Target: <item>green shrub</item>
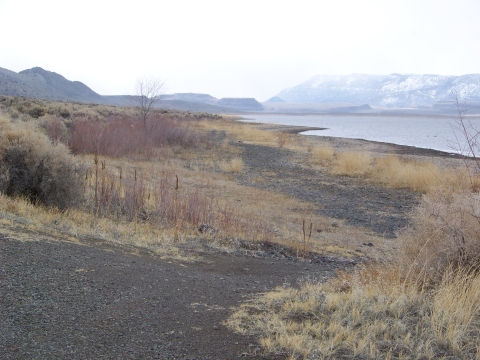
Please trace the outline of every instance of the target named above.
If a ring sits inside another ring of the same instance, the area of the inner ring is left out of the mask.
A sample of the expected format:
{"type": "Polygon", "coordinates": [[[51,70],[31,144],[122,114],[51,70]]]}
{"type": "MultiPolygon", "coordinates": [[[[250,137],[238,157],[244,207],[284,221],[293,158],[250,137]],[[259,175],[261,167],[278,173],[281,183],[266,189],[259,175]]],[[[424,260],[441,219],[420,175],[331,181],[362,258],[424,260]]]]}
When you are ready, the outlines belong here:
{"type": "Polygon", "coordinates": [[[4,115],[0,113],[0,191],[9,196],[22,196],[27,198],[32,202],[64,209],[76,204],[81,201],[81,181],[75,160],[66,147],[60,143],[52,144],[51,140],[33,124],[20,122],[13,123],[7,120],[4,115]]]}

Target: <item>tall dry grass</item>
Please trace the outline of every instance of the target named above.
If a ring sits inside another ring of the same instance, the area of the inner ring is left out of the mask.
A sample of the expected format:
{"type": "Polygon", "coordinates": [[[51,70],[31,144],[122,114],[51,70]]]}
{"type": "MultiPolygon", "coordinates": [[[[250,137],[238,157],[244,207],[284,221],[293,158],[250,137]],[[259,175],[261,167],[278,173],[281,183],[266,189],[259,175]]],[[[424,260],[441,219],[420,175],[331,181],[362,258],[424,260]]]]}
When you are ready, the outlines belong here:
{"type": "Polygon", "coordinates": [[[312,154],[311,156],[314,161],[318,161],[322,162],[326,161],[330,161],[334,158],[335,152],[332,146],[320,146],[318,147],[314,147],[312,150],[312,154]]]}
{"type": "Polygon", "coordinates": [[[184,184],[180,178],[177,188],[176,175],[172,171],[152,170],[142,171],[129,167],[120,167],[108,165],[105,161],[99,158],[88,171],[84,181],[84,189],[85,207],[88,212],[100,218],[105,218],[117,221],[147,225],[159,229],[170,229],[175,228],[198,237],[198,231],[202,232],[204,227],[209,228],[208,235],[215,240],[222,240],[227,238],[240,239],[251,241],[272,241],[273,231],[271,224],[243,211],[231,203],[210,195],[197,188],[191,188],[184,184]]]}
{"type": "Polygon", "coordinates": [[[331,169],[331,173],[337,175],[343,175],[358,176],[363,175],[369,172],[372,161],[372,157],[369,153],[357,152],[342,152],[337,154],[334,165],[331,169]]]}
{"type": "MultiPolygon", "coordinates": [[[[343,152],[335,153],[333,149],[320,147],[313,150],[312,156],[312,160],[327,165],[331,174],[358,177],[364,178],[366,182],[373,182],[383,186],[395,188],[403,188],[421,192],[425,192],[438,186],[449,178],[456,177],[455,173],[451,171],[441,170],[434,164],[427,161],[419,161],[406,158],[401,158],[397,156],[375,157],[368,153],[360,152],[343,152]]],[[[462,177],[463,182],[468,179],[462,177]]]]}
{"type": "Polygon", "coordinates": [[[435,286],[443,277],[445,272],[450,266],[465,267],[474,269],[480,266],[480,194],[467,190],[452,192],[450,188],[442,186],[424,196],[420,205],[414,210],[412,217],[414,225],[403,237],[403,252],[402,261],[406,272],[410,272],[418,277],[418,281],[424,286],[435,286]]]}
{"type": "Polygon", "coordinates": [[[244,165],[243,159],[239,157],[235,157],[229,161],[226,161],[220,164],[221,169],[226,172],[231,173],[239,173],[243,171],[244,165]]]}
{"type": "Polygon", "coordinates": [[[437,187],[442,182],[445,175],[440,171],[438,167],[431,163],[404,159],[394,156],[389,156],[376,159],[375,164],[372,170],[372,178],[379,183],[395,188],[408,188],[416,191],[420,191],[424,192],[431,188],[437,187]]]}
{"type": "Polygon", "coordinates": [[[336,278],[326,283],[305,283],[298,288],[280,288],[273,292],[262,295],[242,305],[226,322],[229,327],[240,333],[259,336],[261,344],[267,352],[277,354],[289,354],[292,359],[360,358],[367,359],[410,358],[476,358],[480,343],[477,335],[480,328],[480,275],[459,270],[448,270],[435,291],[419,290],[404,280],[395,266],[367,266],[354,272],[342,272],[336,278]]]}

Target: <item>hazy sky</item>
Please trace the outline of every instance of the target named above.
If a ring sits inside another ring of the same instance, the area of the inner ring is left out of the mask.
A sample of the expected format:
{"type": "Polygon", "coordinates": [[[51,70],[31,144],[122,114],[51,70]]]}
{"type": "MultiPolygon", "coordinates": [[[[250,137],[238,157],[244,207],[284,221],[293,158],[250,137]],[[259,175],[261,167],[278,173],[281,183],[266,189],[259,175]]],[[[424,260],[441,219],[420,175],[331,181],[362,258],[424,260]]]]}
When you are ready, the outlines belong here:
{"type": "Polygon", "coordinates": [[[401,73],[423,73],[449,75],[480,73],[480,0],[358,0],[276,1],[152,0],[118,1],[102,0],[0,0],[0,66],[16,72],[36,66],[59,73],[68,79],[81,81],[102,95],[133,93],[135,80],[141,76],[156,76],[165,80],[168,93],[181,92],[207,93],[217,97],[253,97],[263,102],[287,87],[294,86],[318,74],[342,74],[359,73],[378,74],[401,73]]]}

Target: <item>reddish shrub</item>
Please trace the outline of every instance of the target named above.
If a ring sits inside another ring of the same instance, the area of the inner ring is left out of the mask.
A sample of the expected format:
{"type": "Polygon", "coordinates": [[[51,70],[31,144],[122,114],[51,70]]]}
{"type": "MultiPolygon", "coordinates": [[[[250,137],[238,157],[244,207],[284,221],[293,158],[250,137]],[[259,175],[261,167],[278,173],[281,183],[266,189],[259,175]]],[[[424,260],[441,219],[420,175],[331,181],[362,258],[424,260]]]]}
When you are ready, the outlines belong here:
{"type": "Polygon", "coordinates": [[[115,157],[130,156],[145,158],[154,156],[160,147],[172,145],[179,145],[185,147],[194,147],[205,141],[204,137],[191,129],[187,124],[162,116],[158,116],[151,119],[145,124],[140,121],[132,119],[126,119],[118,117],[111,117],[104,122],[85,120],[77,121],[74,125],[70,135],[69,144],[70,149],[75,153],[92,153],[96,152],[100,155],[115,157]]]}

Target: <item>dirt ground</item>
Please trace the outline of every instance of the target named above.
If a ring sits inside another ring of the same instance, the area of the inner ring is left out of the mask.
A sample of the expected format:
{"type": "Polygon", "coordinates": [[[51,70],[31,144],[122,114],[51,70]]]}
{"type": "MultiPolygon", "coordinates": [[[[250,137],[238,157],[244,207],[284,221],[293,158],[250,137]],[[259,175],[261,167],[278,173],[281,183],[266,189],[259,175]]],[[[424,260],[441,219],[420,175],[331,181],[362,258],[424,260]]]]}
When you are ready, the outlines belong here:
{"type": "Polygon", "coordinates": [[[92,239],[84,239],[79,243],[74,243],[44,239],[19,240],[0,236],[0,353],[3,359],[83,359],[87,358],[128,359],[230,359],[243,356],[253,359],[264,358],[254,338],[239,336],[221,324],[228,316],[231,308],[255,294],[273,289],[278,286],[296,285],[302,279],[331,277],[336,269],[353,266],[351,261],[324,258],[313,262],[274,257],[260,253],[256,256],[234,256],[219,252],[197,253],[199,259],[191,264],[163,260],[148,252],[137,248],[114,245],[92,239]]]}
{"type": "MultiPolygon", "coordinates": [[[[185,251],[194,251],[197,260],[192,262],[167,261],[143,249],[106,243],[97,239],[83,238],[76,243],[35,236],[19,226],[16,237],[0,229],[0,351],[1,359],[82,359],[86,358],[129,359],[230,359],[244,356],[251,359],[283,358],[282,354],[264,358],[256,339],[235,334],[222,325],[233,307],[257,294],[282,286],[289,286],[308,279],[323,280],[334,275],[335,270],[353,267],[356,260],[318,256],[314,261],[281,256],[263,249],[244,255],[232,254],[197,244],[194,250],[185,247],[185,251]]],[[[408,224],[408,212],[419,201],[419,195],[406,191],[381,188],[350,178],[338,178],[295,162],[295,153],[289,150],[239,143],[246,170],[234,179],[242,184],[273,190],[313,203],[319,214],[346,221],[350,225],[363,227],[383,236],[393,238],[398,229],[408,224]]],[[[450,157],[448,154],[357,140],[324,138],[336,147],[369,148],[381,153],[401,153],[419,156],[450,157]]]]}

